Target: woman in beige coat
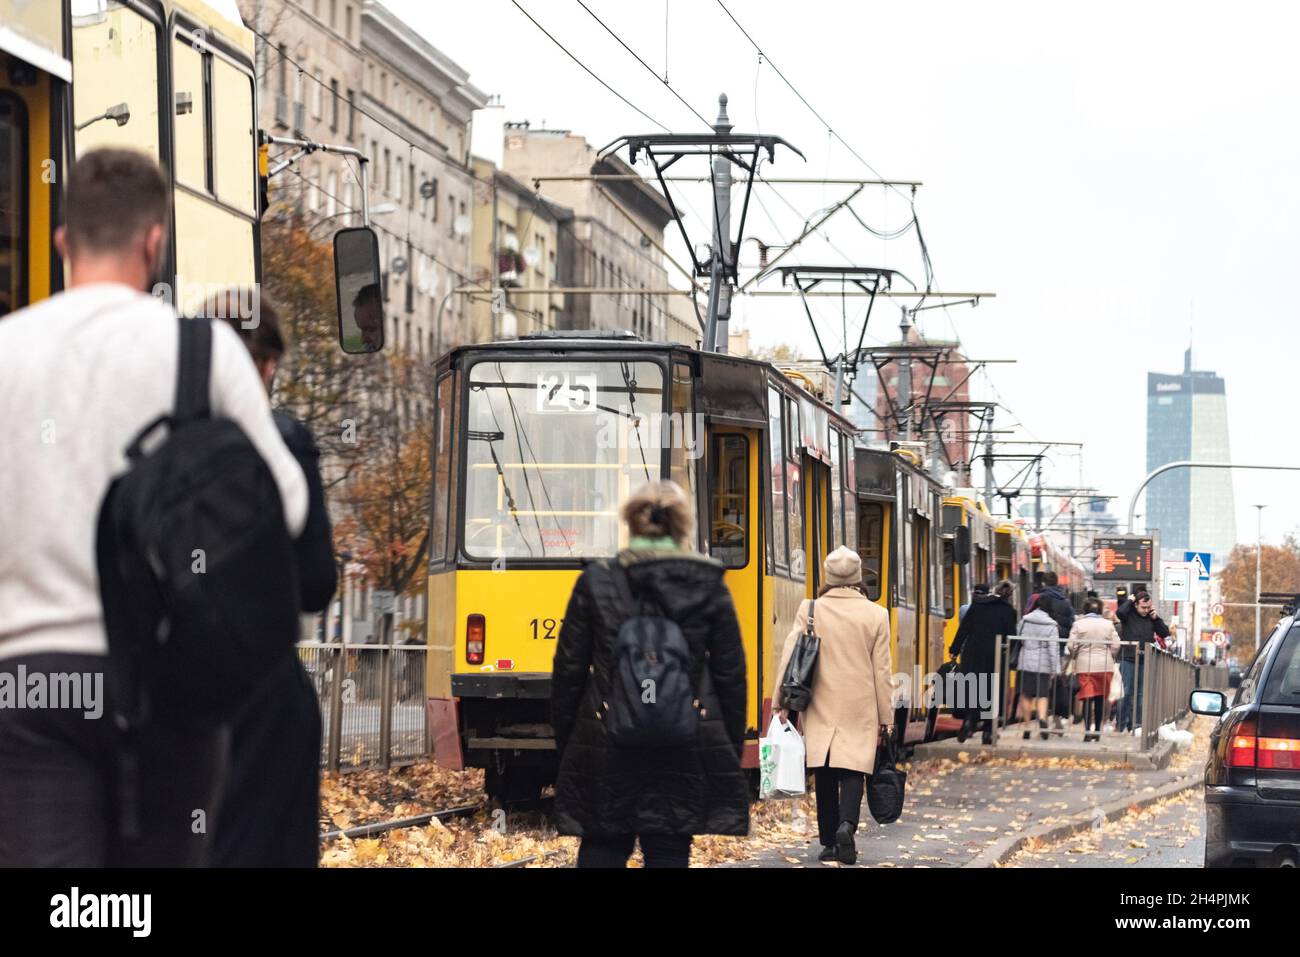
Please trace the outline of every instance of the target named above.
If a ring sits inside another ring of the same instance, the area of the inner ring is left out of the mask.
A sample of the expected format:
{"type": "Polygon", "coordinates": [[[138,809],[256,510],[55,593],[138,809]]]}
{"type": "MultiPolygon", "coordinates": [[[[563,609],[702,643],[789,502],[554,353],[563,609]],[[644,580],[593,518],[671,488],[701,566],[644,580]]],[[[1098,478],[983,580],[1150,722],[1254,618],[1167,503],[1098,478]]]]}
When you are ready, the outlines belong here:
{"type": "MultiPolygon", "coordinates": [[[[865,776],[874,770],[879,733],[889,734],[892,719],[891,698],[892,671],[888,613],[863,594],[861,559],[856,552],[841,545],[824,562],[825,583],[815,604],[805,599],[797,613],[793,629],[785,641],[772,700],[780,703],[780,684],[797,639],[805,630],[811,605],[820,647],[810,704],[803,716],[807,766],[813,768],[820,842],[824,847],[818,860],[852,864],[857,860],[854,838],[864,794],[865,776]]],[[[777,712],[786,721],[787,710],[777,712]]]]}
{"type": "Polygon", "coordinates": [[[1114,625],[1101,615],[1103,606],[1099,598],[1088,598],[1084,606],[1084,615],[1075,620],[1066,647],[1066,657],[1074,662],[1079,684],[1078,698],[1084,703],[1085,742],[1099,740],[1112,679],[1112,672],[1120,644],[1114,625]]]}

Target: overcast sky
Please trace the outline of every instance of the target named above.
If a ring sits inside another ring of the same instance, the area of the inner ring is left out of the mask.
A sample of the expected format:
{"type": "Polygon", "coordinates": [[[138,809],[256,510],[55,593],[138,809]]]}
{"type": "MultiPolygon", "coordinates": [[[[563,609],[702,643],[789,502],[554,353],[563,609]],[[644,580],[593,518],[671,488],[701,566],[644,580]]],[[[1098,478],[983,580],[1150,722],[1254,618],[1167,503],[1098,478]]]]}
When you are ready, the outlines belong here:
{"type": "MultiPolygon", "coordinates": [[[[1016,358],[976,379],[976,396],[1006,403],[999,426],[1016,423],[1026,438],[1085,442],[1084,455],[1056,452],[1046,482],[1062,486],[1087,481],[1116,496],[1120,515],[1145,470],[1146,372],[1178,372],[1190,336],[1197,364],[1226,378],[1233,458],[1243,462],[1300,464],[1289,426],[1294,420],[1297,291],[1292,277],[1300,250],[1300,62],[1295,54],[1299,9],[1290,3],[1165,3],[864,2],[724,0],[774,64],[846,141],[885,177],[922,180],[916,204],[941,290],[996,292],[979,307],[924,312],[922,330],[935,337],[958,335],[972,358],[1016,358]]],[[[670,85],[711,121],[725,90],[736,130],[779,134],[808,155],[779,154],[769,176],[872,177],[794,95],[713,0],[585,1],[661,78],[666,67],[670,85]]],[[[470,72],[474,85],[503,99],[507,118],[580,132],[598,147],[622,134],[659,131],[586,74],[507,0],[387,0],[387,5],[470,72]]],[[[573,0],[520,0],[524,7],[600,77],[657,121],[681,133],[703,130],[702,123],[573,0]]],[[[876,240],[843,211],[790,262],[894,266],[920,282],[923,274],[915,238],[876,240]]],[[[1300,525],[1300,475],[1234,472],[1238,536],[1255,540],[1255,503],[1265,503],[1264,538],[1271,542],[1300,525]]],[[[766,188],[746,231],[772,245],[791,241],[805,217],[841,198],[846,187],[782,186],[797,215],[766,188]]],[[[735,311],[758,345],[790,341],[811,358],[817,351],[797,300],[741,300],[735,311]]],[[[907,222],[907,203],[898,195],[870,186],[854,204],[861,218],[880,229],[907,222]]],[[[873,316],[867,341],[896,338],[898,309],[885,304],[873,316]]],[[[838,301],[820,303],[820,327],[839,351],[838,301]]],[[[707,212],[706,192],[686,195],[686,208],[707,212]]],[[[707,224],[692,215],[687,225],[707,239],[707,224]]],[[[741,261],[755,261],[751,242],[741,261]]]]}

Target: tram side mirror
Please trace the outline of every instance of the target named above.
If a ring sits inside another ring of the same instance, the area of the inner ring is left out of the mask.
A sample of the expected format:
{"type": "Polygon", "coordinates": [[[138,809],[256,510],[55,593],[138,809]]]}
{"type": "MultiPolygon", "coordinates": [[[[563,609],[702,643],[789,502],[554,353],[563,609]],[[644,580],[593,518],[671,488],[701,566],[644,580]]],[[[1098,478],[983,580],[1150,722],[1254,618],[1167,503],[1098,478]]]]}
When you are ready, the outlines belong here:
{"type": "Polygon", "coordinates": [[[964,566],[969,564],[971,547],[969,526],[959,525],[954,528],[953,551],[954,559],[957,564],[964,566]]]}
{"type": "Polygon", "coordinates": [[[339,345],[348,354],[368,354],[383,349],[385,328],[381,287],[382,280],[378,239],[373,230],[367,227],[354,227],[338,231],[334,237],[334,262],[337,305],[339,345]]]}

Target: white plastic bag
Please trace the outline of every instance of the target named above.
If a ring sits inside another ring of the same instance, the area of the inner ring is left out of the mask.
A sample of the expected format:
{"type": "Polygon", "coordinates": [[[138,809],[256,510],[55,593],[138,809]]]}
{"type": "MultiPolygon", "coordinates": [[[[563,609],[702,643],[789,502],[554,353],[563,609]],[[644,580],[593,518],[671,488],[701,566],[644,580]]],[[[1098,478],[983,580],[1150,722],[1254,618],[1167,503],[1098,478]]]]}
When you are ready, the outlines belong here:
{"type": "Polygon", "coordinates": [[[1115,703],[1121,700],[1124,694],[1124,683],[1122,674],[1118,664],[1112,667],[1112,675],[1107,697],[1108,703],[1115,703]]]}
{"type": "Polygon", "coordinates": [[[765,799],[784,799],[798,797],[806,793],[805,780],[805,748],[802,738],[791,722],[781,723],[780,718],[774,714],[769,725],[766,736],[759,741],[760,761],[760,798],[765,799]]]}
{"type": "Polygon", "coordinates": [[[1194,737],[1191,731],[1179,729],[1171,722],[1160,726],[1158,730],[1158,740],[1172,742],[1176,749],[1184,750],[1192,745],[1194,737]]]}

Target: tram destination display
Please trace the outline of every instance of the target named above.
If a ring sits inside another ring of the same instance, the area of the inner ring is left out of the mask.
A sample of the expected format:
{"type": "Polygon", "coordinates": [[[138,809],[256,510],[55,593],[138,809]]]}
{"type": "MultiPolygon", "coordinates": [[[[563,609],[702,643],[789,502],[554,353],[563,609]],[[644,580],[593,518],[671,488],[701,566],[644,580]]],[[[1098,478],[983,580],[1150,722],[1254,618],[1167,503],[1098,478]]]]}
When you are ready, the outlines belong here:
{"type": "Polygon", "coordinates": [[[1094,581],[1150,582],[1153,577],[1153,539],[1149,537],[1127,536],[1094,539],[1094,581]]]}

